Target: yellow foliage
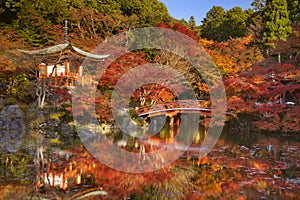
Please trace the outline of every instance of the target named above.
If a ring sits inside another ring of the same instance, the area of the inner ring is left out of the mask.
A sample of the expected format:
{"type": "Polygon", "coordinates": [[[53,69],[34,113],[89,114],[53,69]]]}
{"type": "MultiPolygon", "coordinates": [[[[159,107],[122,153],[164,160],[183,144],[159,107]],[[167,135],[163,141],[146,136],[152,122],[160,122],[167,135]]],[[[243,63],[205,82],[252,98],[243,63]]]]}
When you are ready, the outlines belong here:
{"type": "Polygon", "coordinates": [[[63,142],[58,138],[52,138],[51,140],[50,138],[50,143],[60,145],[58,144],[63,144],[63,142]]]}
{"type": "Polygon", "coordinates": [[[59,120],[60,117],[63,116],[63,113],[62,113],[56,112],[58,113],[51,113],[49,116],[50,119],[54,119],[59,120]]]}
{"type": "Polygon", "coordinates": [[[210,45],[214,44],[214,41],[213,40],[209,40],[201,38],[200,40],[199,38],[199,42],[201,46],[205,48],[206,47],[210,46],[210,45]]]}
{"type": "Polygon", "coordinates": [[[230,55],[224,55],[221,53],[217,51],[213,50],[208,50],[208,52],[214,61],[216,66],[221,70],[223,74],[227,75],[232,72],[236,72],[237,70],[238,69],[234,69],[234,63],[231,58],[230,55]]]}
{"type": "Polygon", "coordinates": [[[268,186],[268,185],[265,181],[261,180],[259,181],[258,181],[257,185],[257,189],[260,190],[265,190],[268,186]]]}

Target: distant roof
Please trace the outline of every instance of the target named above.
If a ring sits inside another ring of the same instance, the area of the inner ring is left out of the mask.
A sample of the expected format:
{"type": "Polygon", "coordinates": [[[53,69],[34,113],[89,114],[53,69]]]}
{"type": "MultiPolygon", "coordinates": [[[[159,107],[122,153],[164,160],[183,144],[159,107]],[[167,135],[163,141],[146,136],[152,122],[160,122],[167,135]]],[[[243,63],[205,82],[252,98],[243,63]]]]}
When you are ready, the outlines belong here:
{"type": "Polygon", "coordinates": [[[36,56],[41,55],[39,56],[53,54],[62,52],[68,49],[72,50],[77,53],[83,56],[93,59],[99,60],[103,60],[108,57],[109,57],[109,55],[105,55],[93,54],[82,50],[78,48],[71,45],[70,43],[66,42],[50,47],[48,47],[43,49],[35,50],[18,50],[26,54],[33,55],[31,56],[36,56]]]}

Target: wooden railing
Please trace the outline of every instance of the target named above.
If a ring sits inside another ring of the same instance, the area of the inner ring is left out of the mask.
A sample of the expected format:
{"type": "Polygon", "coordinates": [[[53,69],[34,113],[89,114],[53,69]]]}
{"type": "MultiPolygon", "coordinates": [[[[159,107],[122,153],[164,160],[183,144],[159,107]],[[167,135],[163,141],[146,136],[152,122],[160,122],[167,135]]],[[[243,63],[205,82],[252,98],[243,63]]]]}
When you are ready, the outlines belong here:
{"type": "Polygon", "coordinates": [[[93,83],[93,79],[92,79],[91,75],[87,75],[83,76],[82,70],[82,66],[78,66],[76,69],[72,68],[72,72],[70,66],[70,65],[68,61],[67,61],[62,65],[57,64],[54,68],[54,65],[47,66],[49,65],[42,63],[39,66],[39,77],[40,83],[42,86],[57,87],[69,87],[75,86],[75,81],[77,81],[80,83],[84,83],[89,84],[93,83]]]}
{"type": "Polygon", "coordinates": [[[152,105],[151,108],[147,107],[148,106],[142,107],[140,107],[136,109],[137,114],[141,117],[149,115],[153,116],[157,116],[162,114],[174,112],[175,114],[177,111],[186,112],[193,112],[210,113],[211,111],[207,105],[209,102],[205,100],[195,100],[197,101],[191,100],[180,100],[182,101],[174,100],[176,101],[159,104],[152,105]]]}

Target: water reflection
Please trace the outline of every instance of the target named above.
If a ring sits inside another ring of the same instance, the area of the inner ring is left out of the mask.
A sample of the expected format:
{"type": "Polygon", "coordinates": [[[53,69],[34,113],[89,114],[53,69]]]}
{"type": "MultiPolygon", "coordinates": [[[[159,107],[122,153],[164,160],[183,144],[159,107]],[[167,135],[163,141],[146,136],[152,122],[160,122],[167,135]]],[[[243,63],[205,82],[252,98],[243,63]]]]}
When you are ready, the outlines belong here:
{"type": "MultiPolygon", "coordinates": [[[[270,138],[257,134],[249,136],[249,140],[243,139],[244,135],[233,135],[224,131],[215,148],[206,157],[198,158],[200,148],[207,133],[205,126],[201,124],[192,144],[182,155],[178,160],[171,165],[151,173],[136,174],[121,172],[108,167],[100,163],[87,151],[78,138],[72,138],[58,142],[48,138],[29,132],[22,140],[22,144],[17,152],[13,153],[6,152],[1,154],[0,161],[1,188],[3,192],[0,197],[4,199],[14,199],[8,191],[15,185],[23,196],[43,197],[53,199],[61,198],[66,199],[108,198],[149,199],[205,199],[210,198],[217,199],[221,198],[226,199],[238,198],[242,199],[251,198],[255,199],[262,198],[272,199],[277,198],[294,199],[298,197],[300,189],[300,143],[295,141],[284,141],[280,138],[270,138]]],[[[164,129],[152,137],[139,139],[124,134],[118,129],[111,127],[112,132],[106,135],[115,145],[130,153],[138,153],[142,162],[143,154],[160,149],[173,142],[172,138],[178,133],[178,128],[175,124],[172,128],[170,123],[166,123],[164,129]]],[[[173,144],[174,148],[181,149],[180,144],[173,144]]]]}

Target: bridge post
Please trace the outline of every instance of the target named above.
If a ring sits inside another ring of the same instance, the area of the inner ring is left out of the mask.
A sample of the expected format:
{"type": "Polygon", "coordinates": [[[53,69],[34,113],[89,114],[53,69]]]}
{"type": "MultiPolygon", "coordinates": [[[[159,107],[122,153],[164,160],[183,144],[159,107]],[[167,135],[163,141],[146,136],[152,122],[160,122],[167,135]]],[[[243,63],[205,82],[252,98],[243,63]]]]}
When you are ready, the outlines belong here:
{"type": "Polygon", "coordinates": [[[204,121],[204,135],[206,136],[208,132],[209,126],[209,124],[211,123],[207,122],[206,118],[204,121]]]}
{"type": "Polygon", "coordinates": [[[175,136],[175,127],[178,129],[176,129],[178,134],[179,130],[180,122],[180,117],[179,119],[178,114],[177,112],[175,113],[170,113],[166,116],[169,117],[169,121],[170,133],[170,141],[174,141],[173,140],[175,136]]]}
{"type": "Polygon", "coordinates": [[[177,115],[175,118],[175,124],[174,125],[178,128],[180,125],[180,117],[177,115]]]}
{"type": "Polygon", "coordinates": [[[170,123],[170,127],[174,127],[174,116],[172,114],[170,117],[169,115],[170,123]]]}
{"type": "Polygon", "coordinates": [[[172,142],[174,138],[174,117],[172,114],[170,117],[169,115],[170,121],[170,141],[172,142]]]}

